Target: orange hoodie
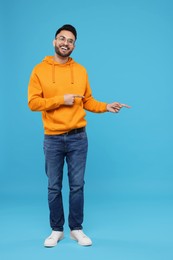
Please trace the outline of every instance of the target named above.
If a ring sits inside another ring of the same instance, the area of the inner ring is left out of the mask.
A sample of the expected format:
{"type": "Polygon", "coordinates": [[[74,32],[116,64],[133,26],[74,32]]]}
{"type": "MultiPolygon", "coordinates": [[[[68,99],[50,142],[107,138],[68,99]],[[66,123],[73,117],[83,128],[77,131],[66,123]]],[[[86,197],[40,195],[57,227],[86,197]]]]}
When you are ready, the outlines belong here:
{"type": "Polygon", "coordinates": [[[97,113],[106,112],[106,103],[95,100],[92,96],[92,94],[88,79],[88,76],[85,68],[79,64],[75,62],[72,58],[69,58],[68,62],[64,64],[60,64],[54,61],[52,56],[47,56],[40,64],[36,65],[32,72],[28,88],[28,105],[32,111],[42,111],[42,117],[45,133],[45,134],[50,135],[56,135],[64,133],[76,128],[80,128],[86,126],[87,123],[85,119],[85,109],[89,111],[97,113]],[[74,105],[68,106],[64,104],[64,94],[75,94],[84,96],[84,99],[79,98],[75,98],[74,105]]]}

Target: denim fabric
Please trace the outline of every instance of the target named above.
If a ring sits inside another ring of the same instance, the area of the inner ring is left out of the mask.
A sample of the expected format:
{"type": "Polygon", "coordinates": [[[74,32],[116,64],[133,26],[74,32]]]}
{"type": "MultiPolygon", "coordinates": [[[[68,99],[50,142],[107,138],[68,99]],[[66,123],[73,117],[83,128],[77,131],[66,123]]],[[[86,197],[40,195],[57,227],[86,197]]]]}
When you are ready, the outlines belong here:
{"type": "Polygon", "coordinates": [[[63,170],[65,159],[67,164],[69,185],[69,215],[68,220],[70,229],[73,230],[78,229],[82,229],[83,216],[84,200],[84,177],[88,147],[88,143],[87,136],[86,132],[82,132],[71,135],[45,135],[44,138],[45,169],[48,177],[48,199],[50,214],[50,225],[53,230],[58,231],[63,231],[64,220],[64,213],[62,195],[62,190],[63,170]]]}

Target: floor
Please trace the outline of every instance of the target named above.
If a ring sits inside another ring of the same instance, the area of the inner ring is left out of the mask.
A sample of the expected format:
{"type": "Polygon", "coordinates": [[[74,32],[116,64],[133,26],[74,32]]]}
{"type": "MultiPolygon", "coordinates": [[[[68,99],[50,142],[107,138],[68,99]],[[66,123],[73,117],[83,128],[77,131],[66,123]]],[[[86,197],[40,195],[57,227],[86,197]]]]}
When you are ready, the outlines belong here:
{"type": "MultiPolygon", "coordinates": [[[[85,215],[85,224],[84,231],[93,239],[93,245],[90,247],[81,247],[74,241],[69,238],[69,230],[66,222],[65,231],[65,237],[56,247],[49,249],[43,247],[43,241],[49,234],[48,212],[45,192],[41,191],[33,191],[32,194],[27,193],[15,192],[12,196],[8,194],[8,196],[1,197],[1,210],[0,214],[1,224],[1,231],[0,258],[4,260],[17,259],[39,259],[43,260],[48,259],[59,259],[63,260],[68,259],[79,259],[86,260],[90,259],[129,260],[173,260],[173,240],[172,236],[173,232],[173,213],[172,200],[166,196],[165,197],[160,194],[151,195],[130,193],[125,193],[114,191],[114,193],[108,192],[106,196],[98,192],[94,194],[86,190],[85,215]]],[[[64,195],[65,213],[67,216],[67,195],[64,195]]]]}

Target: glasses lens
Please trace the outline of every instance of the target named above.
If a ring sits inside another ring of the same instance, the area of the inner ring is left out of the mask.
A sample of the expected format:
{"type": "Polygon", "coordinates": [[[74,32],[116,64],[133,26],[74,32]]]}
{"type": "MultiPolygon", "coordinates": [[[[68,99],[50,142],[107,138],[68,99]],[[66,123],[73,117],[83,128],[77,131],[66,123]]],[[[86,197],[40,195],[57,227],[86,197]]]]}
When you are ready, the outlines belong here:
{"type": "Polygon", "coordinates": [[[70,45],[73,45],[74,44],[74,40],[69,38],[67,40],[67,38],[63,36],[59,36],[57,39],[62,42],[68,41],[66,42],[70,45]]]}

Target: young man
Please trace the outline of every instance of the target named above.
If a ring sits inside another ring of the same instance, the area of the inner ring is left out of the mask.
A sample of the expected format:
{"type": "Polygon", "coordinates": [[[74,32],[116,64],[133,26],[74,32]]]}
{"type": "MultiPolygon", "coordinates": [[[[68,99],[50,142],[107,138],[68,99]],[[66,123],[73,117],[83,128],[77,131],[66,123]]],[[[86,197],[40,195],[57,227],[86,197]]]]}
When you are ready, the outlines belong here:
{"type": "Polygon", "coordinates": [[[68,220],[71,238],[77,241],[79,245],[87,246],[92,245],[91,239],[84,234],[82,230],[84,199],[84,176],[87,154],[87,146],[88,148],[86,129],[85,110],[97,113],[101,113],[107,111],[117,113],[123,107],[128,107],[127,105],[116,102],[109,104],[97,101],[93,98],[87,75],[86,69],[82,66],[74,61],[70,56],[75,47],[75,42],[77,38],[77,34],[76,30],[72,25],[66,24],[57,30],[53,42],[55,50],[54,56],[48,56],[39,64],[33,70],[30,79],[28,90],[28,105],[32,111],[41,111],[45,134],[44,140],[45,167],[48,180],[48,198],[50,213],[50,224],[52,231],[51,235],[44,242],[44,247],[52,247],[56,245],[59,240],[63,239],[64,214],[61,189],[62,191],[63,168],[65,159],[68,167],[68,175],[70,191],[69,194],[69,215],[68,220]]]}

